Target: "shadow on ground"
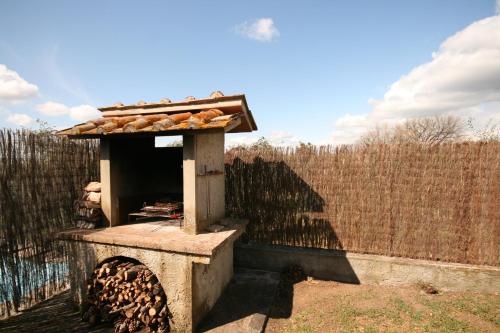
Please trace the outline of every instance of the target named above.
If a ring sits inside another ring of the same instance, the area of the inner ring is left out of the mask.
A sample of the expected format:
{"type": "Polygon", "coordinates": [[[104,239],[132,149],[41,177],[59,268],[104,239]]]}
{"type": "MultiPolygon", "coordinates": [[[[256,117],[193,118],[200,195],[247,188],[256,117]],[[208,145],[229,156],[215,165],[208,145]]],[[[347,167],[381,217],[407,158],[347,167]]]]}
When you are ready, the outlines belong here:
{"type": "Polygon", "coordinates": [[[65,291],[57,295],[32,307],[16,316],[0,321],[0,333],[31,333],[35,332],[40,333],[64,333],[68,332],[77,333],[111,333],[115,331],[112,327],[100,325],[90,328],[87,323],[82,322],[79,313],[72,304],[69,291],[65,291]]]}
{"type": "Polygon", "coordinates": [[[236,268],[234,277],[214,307],[199,326],[196,332],[227,333],[260,333],[265,324],[271,306],[280,280],[280,277],[278,273],[248,269],[236,268]]]}
{"type": "Polygon", "coordinates": [[[294,284],[298,283],[305,280],[306,276],[304,272],[300,266],[293,265],[286,268],[280,275],[280,281],[271,307],[269,313],[269,318],[289,318],[292,314],[294,291],[294,284]]]}
{"type": "MultiPolygon", "coordinates": [[[[324,279],[331,279],[331,265],[335,265],[340,281],[359,284],[359,280],[346,257],[342,243],[325,213],[326,203],[324,198],[304,179],[293,170],[286,162],[278,160],[266,160],[260,157],[256,157],[249,161],[237,157],[225,165],[226,183],[226,210],[228,215],[250,219],[250,224],[235,250],[235,266],[280,273],[280,283],[271,306],[265,314],[272,318],[289,318],[292,312],[294,292],[294,284],[303,280],[308,276],[324,279]],[[329,252],[336,249],[335,255],[323,256],[321,262],[317,262],[318,252],[329,252]]],[[[241,313],[233,313],[226,318],[226,323],[230,320],[229,316],[240,319],[250,314],[252,310],[256,313],[265,313],[252,303],[263,291],[258,288],[238,300],[247,308],[241,313]]]]}

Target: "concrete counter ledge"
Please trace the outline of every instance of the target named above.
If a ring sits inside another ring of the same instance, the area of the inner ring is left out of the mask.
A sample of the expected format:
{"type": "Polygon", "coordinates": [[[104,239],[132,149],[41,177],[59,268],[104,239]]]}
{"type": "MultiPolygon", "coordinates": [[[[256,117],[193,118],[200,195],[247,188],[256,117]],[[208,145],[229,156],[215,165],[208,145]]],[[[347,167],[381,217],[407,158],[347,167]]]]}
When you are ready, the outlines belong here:
{"type": "Polygon", "coordinates": [[[67,240],[132,247],[193,255],[196,256],[211,257],[216,255],[217,251],[227,242],[232,242],[242,234],[248,222],[247,220],[233,219],[223,219],[220,224],[224,226],[224,229],[218,232],[203,233],[195,235],[185,233],[181,228],[169,225],[163,222],[155,222],[131,224],[107,228],[93,229],[89,230],[85,229],[71,229],[63,231],[57,234],[57,238],[61,240],[67,240]]]}

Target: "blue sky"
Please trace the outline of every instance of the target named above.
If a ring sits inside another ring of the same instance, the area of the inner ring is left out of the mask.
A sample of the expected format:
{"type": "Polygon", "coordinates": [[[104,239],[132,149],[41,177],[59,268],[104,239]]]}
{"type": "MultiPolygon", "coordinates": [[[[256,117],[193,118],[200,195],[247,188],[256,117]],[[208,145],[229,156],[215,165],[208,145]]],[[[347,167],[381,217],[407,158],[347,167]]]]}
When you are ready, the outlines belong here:
{"type": "MultiPolygon", "coordinates": [[[[442,44],[450,37],[478,21],[495,15],[495,0],[407,1],[158,1],[15,1],[3,0],[0,4],[0,62],[11,75],[14,71],[24,83],[16,86],[5,86],[3,101],[0,71],[0,127],[30,126],[32,119],[40,118],[59,128],[77,123],[88,106],[96,107],[110,105],[116,102],[157,101],[165,97],[178,101],[189,95],[205,97],[215,90],[221,90],[226,94],[245,93],[260,130],[252,136],[238,135],[233,140],[249,142],[260,136],[270,137],[277,143],[308,141],[315,143],[339,143],[351,140],[373,122],[425,114],[422,108],[417,112],[394,115],[402,109],[390,100],[391,90],[406,75],[415,76],[411,87],[403,81],[402,86],[409,91],[439,74],[437,69],[423,77],[411,73],[414,69],[434,61],[433,53],[449,50],[442,44]],[[27,91],[15,98],[7,90],[25,87],[27,91]],[[40,112],[46,102],[45,110],[53,106],[55,111],[40,112]],[[35,90],[25,84],[36,86],[35,90]]],[[[485,93],[471,104],[470,100],[456,107],[463,107],[481,117],[495,115],[500,98],[485,93]],[[470,107],[479,107],[483,111],[471,111],[470,107]]],[[[496,42],[485,40],[484,44],[474,46],[479,55],[485,49],[497,50],[496,42]]],[[[454,46],[470,43],[471,38],[463,38],[452,45],[454,55],[469,46],[454,46]]],[[[473,25],[471,34],[485,33],[473,25]]],[[[496,29],[496,22],[488,22],[489,29],[496,29]]],[[[494,71],[499,68],[491,61],[494,71]]]]}

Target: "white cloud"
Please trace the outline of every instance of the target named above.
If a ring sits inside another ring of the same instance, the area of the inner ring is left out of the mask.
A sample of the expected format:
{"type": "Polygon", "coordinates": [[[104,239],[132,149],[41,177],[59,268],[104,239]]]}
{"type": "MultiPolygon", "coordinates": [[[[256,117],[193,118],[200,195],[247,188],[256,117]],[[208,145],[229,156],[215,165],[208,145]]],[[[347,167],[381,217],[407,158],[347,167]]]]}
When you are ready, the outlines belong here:
{"type": "Polygon", "coordinates": [[[72,119],[78,120],[84,122],[82,121],[87,121],[92,119],[99,118],[101,115],[99,111],[95,108],[89,105],[81,105],[74,107],[70,108],[70,110],[69,114],[72,119]]]}
{"type": "MultiPolygon", "coordinates": [[[[237,133],[226,136],[225,140],[225,144],[226,148],[229,148],[242,145],[246,146],[255,144],[263,137],[263,133],[237,133]]],[[[277,131],[272,131],[269,135],[265,135],[264,138],[269,143],[274,146],[295,146],[299,144],[300,140],[293,134],[289,132],[281,130],[275,130],[277,131]]]]}
{"type": "Polygon", "coordinates": [[[495,12],[497,15],[500,14],[500,0],[496,0],[495,12]]]}
{"type": "Polygon", "coordinates": [[[270,18],[262,18],[248,22],[244,22],[238,25],[233,30],[238,34],[248,38],[262,42],[269,42],[279,37],[280,33],[274,24],[273,20],[270,18]]]}
{"type": "Polygon", "coordinates": [[[69,107],[63,104],[55,102],[49,101],[48,102],[38,105],[37,109],[41,114],[52,117],[68,115],[72,119],[83,122],[100,117],[100,112],[95,108],[89,105],[82,105],[73,107],[69,107]]]}
{"type": "Polygon", "coordinates": [[[251,145],[255,143],[259,140],[260,137],[256,134],[252,133],[253,134],[241,133],[234,133],[236,134],[226,135],[225,138],[225,145],[228,149],[229,148],[236,146],[245,145],[251,145]]]}
{"type": "Polygon", "coordinates": [[[26,114],[16,113],[12,113],[14,114],[10,114],[6,119],[8,123],[9,122],[16,125],[24,127],[28,127],[34,124],[35,120],[33,118],[26,114]]]}
{"type": "Polygon", "coordinates": [[[370,125],[367,115],[352,115],[348,113],[338,119],[335,123],[335,127],[336,129],[332,135],[332,141],[337,144],[348,144],[354,142],[365,132],[367,127],[370,125]]]}
{"type": "Polygon", "coordinates": [[[365,128],[368,124],[368,120],[366,116],[367,115],[352,115],[348,113],[347,114],[338,119],[335,124],[338,127],[360,127],[365,128]]]}
{"type": "Polygon", "coordinates": [[[291,133],[286,131],[282,131],[281,130],[277,131],[272,131],[268,139],[268,140],[272,145],[279,146],[293,146],[298,144],[299,142],[298,138],[291,133]]]}
{"type": "Polygon", "coordinates": [[[11,102],[19,102],[37,96],[38,92],[38,87],[35,85],[30,83],[25,80],[16,72],[7,68],[8,67],[0,63],[0,100],[3,100],[11,102]]]}
{"type": "Polygon", "coordinates": [[[41,104],[37,106],[37,110],[42,114],[50,117],[57,116],[68,115],[70,112],[70,108],[69,108],[65,105],[60,103],[49,101],[48,102],[41,104]]]}
{"type": "Polygon", "coordinates": [[[403,117],[419,115],[426,115],[461,109],[478,105],[482,103],[500,100],[500,16],[494,16],[475,23],[446,40],[440,47],[439,51],[433,55],[432,61],[417,67],[392,85],[381,101],[375,101],[374,114],[379,117],[391,117],[395,114],[403,117]]]}
{"type": "Polygon", "coordinates": [[[485,123],[488,119],[499,117],[499,109],[494,107],[500,100],[500,16],[494,16],[476,22],[450,37],[441,44],[439,50],[432,55],[432,60],[415,68],[392,84],[381,100],[370,99],[369,102],[373,108],[371,113],[358,116],[346,115],[337,121],[333,139],[335,143],[343,143],[354,142],[364,130],[377,124],[393,124],[409,118],[434,115],[449,114],[464,117],[480,117],[485,123]],[[336,140],[345,140],[341,142],[336,140]]]}

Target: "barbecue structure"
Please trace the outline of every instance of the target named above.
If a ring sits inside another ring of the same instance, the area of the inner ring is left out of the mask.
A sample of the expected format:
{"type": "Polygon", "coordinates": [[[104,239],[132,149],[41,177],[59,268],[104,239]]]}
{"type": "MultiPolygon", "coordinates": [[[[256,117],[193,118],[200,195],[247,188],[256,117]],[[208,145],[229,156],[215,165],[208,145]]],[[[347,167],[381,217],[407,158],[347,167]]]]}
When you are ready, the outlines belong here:
{"type": "Polygon", "coordinates": [[[60,233],[59,238],[66,242],[72,253],[70,264],[70,277],[74,300],[82,306],[91,302],[90,312],[84,317],[89,320],[98,313],[109,319],[110,310],[124,333],[140,327],[150,327],[153,331],[164,330],[171,326],[178,331],[191,332],[211,308],[232,276],[233,243],[244,230],[247,221],[225,218],[224,167],[224,139],[226,133],[249,132],[257,129],[244,95],[225,96],[218,90],[207,98],[197,99],[191,96],[180,102],[163,99],[157,103],[140,102],[130,105],[120,103],[100,109],[102,117],[62,130],[58,134],[77,139],[98,139],[100,143],[100,208],[102,212],[103,227],[94,229],[72,229],[60,233]],[[142,280],[123,281],[117,275],[123,266],[129,271],[131,262],[140,268],[139,278],[154,276],[162,290],[161,304],[136,299],[141,296],[137,284],[143,288],[142,280]],[[183,135],[183,147],[155,147],[155,136],[183,135]],[[117,293],[125,293],[128,302],[117,303],[113,296],[117,293]],[[162,312],[161,322],[157,316],[139,317],[137,313],[145,313],[162,312]],[[120,263],[108,271],[107,263],[120,263]],[[172,317],[165,316],[164,304],[172,317]]]}
{"type": "Polygon", "coordinates": [[[210,225],[224,217],[224,133],[250,132],[256,129],[255,121],[249,109],[244,95],[225,96],[217,90],[209,98],[197,100],[192,97],[180,102],[175,102],[165,99],[157,103],[140,102],[126,106],[118,102],[114,106],[100,108],[103,117],[57,132],[72,138],[98,138],[101,143],[101,204],[107,226],[114,226],[126,223],[129,219],[128,214],[140,212],[145,202],[155,201],[164,196],[180,196],[184,207],[183,226],[187,232],[195,234],[205,231],[210,225]],[[183,135],[183,149],[154,147],[154,137],[171,135],[183,135]]]}

